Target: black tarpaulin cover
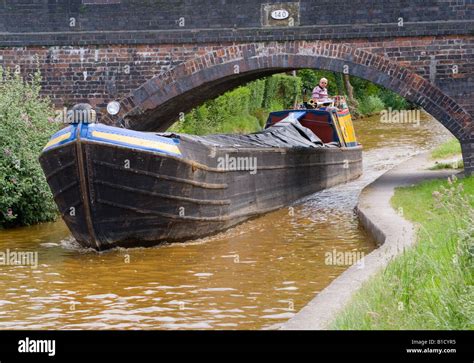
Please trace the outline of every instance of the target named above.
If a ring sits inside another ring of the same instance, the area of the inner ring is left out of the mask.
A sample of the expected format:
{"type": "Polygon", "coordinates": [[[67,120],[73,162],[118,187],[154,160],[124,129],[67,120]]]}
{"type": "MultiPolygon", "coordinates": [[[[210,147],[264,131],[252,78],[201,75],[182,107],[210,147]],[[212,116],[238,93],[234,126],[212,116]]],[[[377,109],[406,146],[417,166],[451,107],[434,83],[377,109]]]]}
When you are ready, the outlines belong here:
{"type": "Polygon", "coordinates": [[[244,148],[267,147],[283,147],[287,148],[298,147],[308,147],[315,148],[324,146],[323,142],[309,129],[301,125],[298,121],[286,119],[281,121],[270,127],[262,131],[246,135],[230,134],[224,134],[200,136],[169,133],[161,133],[160,136],[173,137],[177,137],[183,140],[195,141],[209,146],[218,147],[233,147],[244,148]]]}

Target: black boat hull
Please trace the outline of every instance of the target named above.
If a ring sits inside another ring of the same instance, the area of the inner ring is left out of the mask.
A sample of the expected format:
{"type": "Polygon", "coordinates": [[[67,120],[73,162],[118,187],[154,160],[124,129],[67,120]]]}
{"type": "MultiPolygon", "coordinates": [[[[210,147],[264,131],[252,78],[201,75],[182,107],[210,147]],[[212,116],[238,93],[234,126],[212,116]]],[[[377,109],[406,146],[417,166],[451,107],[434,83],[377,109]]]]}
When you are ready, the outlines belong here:
{"type": "MultiPolygon", "coordinates": [[[[219,149],[215,156],[201,155],[210,158],[209,163],[205,164],[146,151],[135,151],[119,146],[77,140],[72,143],[54,149],[43,155],[40,160],[63,218],[75,238],[81,245],[101,250],[119,246],[125,247],[154,245],[162,241],[182,241],[209,235],[224,230],[252,217],[283,207],[300,198],[320,190],[357,178],[362,172],[361,148],[278,149],[234,150],[219,149]],[[256,158],[258,167],[254,174],[248,170],[221,170],[214,165],[216,160],[226,155],[230,157],[241,157],[256,158]]],[[[208,154],[208,149],[199,152],[208,154]]]]}

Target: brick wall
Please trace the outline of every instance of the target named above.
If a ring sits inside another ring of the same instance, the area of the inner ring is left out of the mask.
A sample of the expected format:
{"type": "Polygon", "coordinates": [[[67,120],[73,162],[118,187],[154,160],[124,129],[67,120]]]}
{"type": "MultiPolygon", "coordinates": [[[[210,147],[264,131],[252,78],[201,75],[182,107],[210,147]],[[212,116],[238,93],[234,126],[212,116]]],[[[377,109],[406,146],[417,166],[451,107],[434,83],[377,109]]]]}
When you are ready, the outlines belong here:
{"type": "MultiPolygon", "coordinates": [[[[0,48],[0,65],[18,70],[23,74],[31,73],[39,65],[44,78],[43,87],[44,93],[50,96],[58,107],[90,100],[92,104],[102,106],[112,99],[122,97],[154,76],[192,58],[225,47],[231,43],[201,43],[200,44],[120,45],[62,46],[44,47],[35,46],[29,47],[14,47],[0,48]]],[[[431,80],[448,95],[452,97],[470,113],[474,115],[474,36],[441,36],[437,37],[405,37],[381,40],[351,39],[343,42],[388,58],[412,70],[426,79],[431,80]]]]}
{"type": "Polygon", "coordinates": [[[0,46],[104,44],[171,43],[253,41],[304,39],[340,39],[354,37],[374,38],[392,36],[405,36],[461,34],[472,34],[474,14],[474,0],[413,0],[409,1],[371,0],[360,1],[334,0],[305,0],[286,2],[267,0],[120,0],[97,1],[73,0],[10,0],[0,2],[0,46]],[[290,23],[288,19],[272,22],[272,27],[263,27],[266,22],[263,9],[267,4],[282,8],[296,6],[295,22],[290,23]]]}

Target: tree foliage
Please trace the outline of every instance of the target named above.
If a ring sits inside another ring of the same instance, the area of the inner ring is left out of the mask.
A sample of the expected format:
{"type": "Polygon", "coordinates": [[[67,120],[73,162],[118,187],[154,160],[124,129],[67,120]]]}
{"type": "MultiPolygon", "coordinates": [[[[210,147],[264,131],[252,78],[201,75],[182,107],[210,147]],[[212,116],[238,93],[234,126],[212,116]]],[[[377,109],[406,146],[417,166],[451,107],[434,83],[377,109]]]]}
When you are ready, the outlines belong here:
{"type": "Polygon", "coordinates": [[[44,98],[40,97],[41,81],[41,76],[38,72],[30,76],[26,82],[18,75],[12,73],[8,70],[4,71],[0,68],[0,227],[8,227],[32,224],[45,221],[53,220],[57,214],[50,190],[38,161],[38,156],[51,135],[58,130],[59,126],[54,121],[54,111],[49,100],[44,98]]]}

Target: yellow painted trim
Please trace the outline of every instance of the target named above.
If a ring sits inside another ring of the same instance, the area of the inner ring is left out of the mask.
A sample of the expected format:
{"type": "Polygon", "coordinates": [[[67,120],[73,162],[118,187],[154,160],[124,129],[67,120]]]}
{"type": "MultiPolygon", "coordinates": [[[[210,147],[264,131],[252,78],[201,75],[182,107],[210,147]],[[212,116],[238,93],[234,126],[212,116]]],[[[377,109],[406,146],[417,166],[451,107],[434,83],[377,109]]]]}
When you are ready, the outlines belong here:
{"type": "Polygon", "coordinates": [[[345,141],[344,135],[343,135],[339,117],[338,118],[337,114],[333,114],[333,119],[336,130],[337,135],[340,141],[341,146],[346,146],[345,141]]]}
{"type": "Polygon", "coordinates": [[[157,141],[142,139],[135,137],[128,136],[109,133],[102,132],[98,131],[92,131],[92,136],[95,137],[107,140],[116,141],[138,146],[162,150],[181,155],[179,148],[175,145],[173,145],[157,141]]]}
{"type": "Polygon", "coordinates": [[[71,135],[71,133],[65,133],[55,138],[50,140],[45,146],[43,149],[43,150],[49,147],[59,143],[64,140],[68,139],[71,135]]]}
{"type": "Polygon", "coordinates": [[[345,141],[348,143],[357,142],[356,137],[352,121],[350,114],[344,116],[339,118],[339,123],[340,123],[343,130],[345,141]]]}

